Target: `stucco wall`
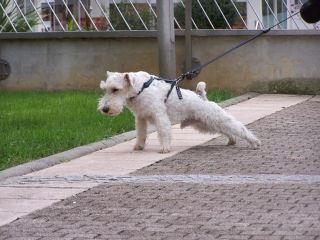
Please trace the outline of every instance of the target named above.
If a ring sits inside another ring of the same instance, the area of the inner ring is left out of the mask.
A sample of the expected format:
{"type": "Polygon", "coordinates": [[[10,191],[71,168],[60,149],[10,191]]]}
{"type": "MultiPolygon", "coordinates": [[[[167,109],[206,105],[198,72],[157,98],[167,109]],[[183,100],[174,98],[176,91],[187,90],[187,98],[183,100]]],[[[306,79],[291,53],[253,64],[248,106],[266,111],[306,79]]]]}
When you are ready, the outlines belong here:
{"type": "MultiPolygon", "coordinates": [[[[156,32],[118,32],[114,33],[50,33],[28,34],[0,34],[0,58],[5,59],[11,65],[11,74],[8,79],[0,82],[0,89],[15,90],[40,89],[52,90],[69,89],[98,89],[99,81],[104,79],[106,70],[113,71],[133,71],[144,70],[156,74],[158,73],[158,60],[156,32]]],[[[197,81],[206,81],[209,89],[218,88],[227,88],[237,92],[244,92],[249,90],[268,91],[284,91],[289,88],[291,92],[297,91],[309,93],[320,92],[320,31],[275,31],[252,42],[204,69],[196,80],[183,83],[187,87],[194,87],[197,81]]],[[[203,63],[211,58],[250,37],[255,32],[241,31],[212,31],[193,31],[193,56],[197,58],[203,63]]],[[[177,32],[176,42],[177,64],[177,74],[181,73],[184,59],[184,41],[182,32],[177,32]]]]}

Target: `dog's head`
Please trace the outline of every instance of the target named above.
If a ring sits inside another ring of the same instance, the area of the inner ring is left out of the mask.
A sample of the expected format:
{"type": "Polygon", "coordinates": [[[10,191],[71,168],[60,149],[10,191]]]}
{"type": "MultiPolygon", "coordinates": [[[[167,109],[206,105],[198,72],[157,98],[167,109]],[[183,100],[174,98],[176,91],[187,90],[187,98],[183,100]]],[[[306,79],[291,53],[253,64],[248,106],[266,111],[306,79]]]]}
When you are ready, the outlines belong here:
{"type": "Polygon", "coordinates": [[[136,95],[135,91],[133,87],[134,79],[131,73],[107,72],[107,78],[105,81],[101,81],[100,88],[105,91],[105,95],[99,100],[98,109],[101,113],[110,115],[112,116],[120,114],[122,111],[127,99],[136,95]]]}

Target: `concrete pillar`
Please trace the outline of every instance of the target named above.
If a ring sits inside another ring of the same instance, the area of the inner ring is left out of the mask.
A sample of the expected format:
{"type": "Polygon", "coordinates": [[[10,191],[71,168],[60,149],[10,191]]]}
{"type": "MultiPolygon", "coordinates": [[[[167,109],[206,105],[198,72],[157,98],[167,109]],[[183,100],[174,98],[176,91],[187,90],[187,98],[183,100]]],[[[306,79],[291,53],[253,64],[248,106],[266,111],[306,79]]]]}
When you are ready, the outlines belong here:
{"type": "Polygon", "coordinates": [[[192,9],[191,0],[185,0],[185,67],[186,67],[185,71],[187,71],[191,70],[192,64],[192,43],[191,34],[192,24],[191,20],[192,14],[192,9]]]}
{"type": "Polygon", "coordinates": [[[176,68],[175,45],[174,21],[174,5],[173,0],[157,0],[157,25],[158,35],[159,57],[159,68],[161,77],[166,78],[172,79],[176,77],[176,68]]]}

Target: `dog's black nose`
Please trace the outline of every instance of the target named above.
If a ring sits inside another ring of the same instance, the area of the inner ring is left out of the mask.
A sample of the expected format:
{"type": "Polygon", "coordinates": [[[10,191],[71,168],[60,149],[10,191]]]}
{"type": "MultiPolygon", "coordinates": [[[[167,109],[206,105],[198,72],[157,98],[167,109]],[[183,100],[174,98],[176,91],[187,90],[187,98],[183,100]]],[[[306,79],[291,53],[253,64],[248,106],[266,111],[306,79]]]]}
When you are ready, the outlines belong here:
{"type": "Polygon", "coordinates": [[[109,111],[109,107],[103,107],[102,110],[104,113],[108,113],[109,111]]]}

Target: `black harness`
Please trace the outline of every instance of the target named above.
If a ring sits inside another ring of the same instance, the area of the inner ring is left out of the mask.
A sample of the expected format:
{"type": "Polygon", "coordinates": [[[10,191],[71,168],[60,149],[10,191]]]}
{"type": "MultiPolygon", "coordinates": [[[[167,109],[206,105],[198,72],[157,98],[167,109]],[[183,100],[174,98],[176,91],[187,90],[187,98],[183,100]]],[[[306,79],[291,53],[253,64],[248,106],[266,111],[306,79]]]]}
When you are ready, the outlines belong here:
{"type": "Polygon", "coordinates": [[[166,102],[172,91],[175,86],[176,90],[179,99],[181,99],[183,98],[181,92],[181,91],[178,85],[176,85],[180,82],[176,80],[173,80],[165,79],[153,76],[151,76],[149,80],[146,82],[144,82],[142,87],[138,93],[137,96],[141,94],[144,90],[150,86],[154,80],[163,81],[171,85],[169,90],[166,96],[165,101],[166,102]]]}

